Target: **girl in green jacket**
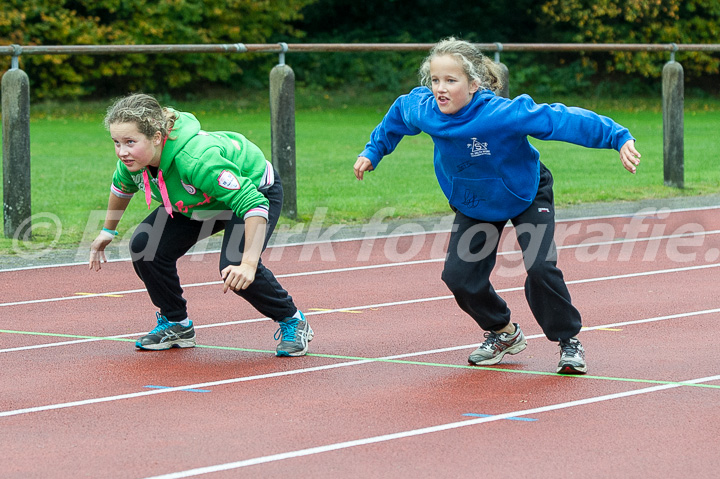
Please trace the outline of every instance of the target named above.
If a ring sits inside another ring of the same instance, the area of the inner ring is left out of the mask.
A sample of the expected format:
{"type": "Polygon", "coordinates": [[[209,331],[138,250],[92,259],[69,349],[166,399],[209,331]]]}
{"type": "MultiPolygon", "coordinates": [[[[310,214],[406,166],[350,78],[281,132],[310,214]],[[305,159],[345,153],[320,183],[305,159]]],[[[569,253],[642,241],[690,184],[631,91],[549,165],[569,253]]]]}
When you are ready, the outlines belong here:
{"type": "Polygon", "coordinates": [[[314,334],[303,314],[269,269],[263,265],[261,257],[280,216],[283,191],[279,176],[258,147],[236,132],[204,132],[194,115],[162,107],[153,96],[142,94],[134,94],[119,100],[108,109],[104,124],[110,133],[118,160],[112,183],[104,226],[91,245],[89,268],[98,272],[106,259],[104,250],[117,234],[116,228],[133,195],[142,189],[149,208],[153,199],[161,203],[135,230],[130,241],[130,252],[134,269],[145,285],[153,304],[158,307],[156,327],[136,342],[136,348],[152,350],[193,347],[196,343],[193,322],[188,318],[186,304],[177,271],[177,262],[192,246],[211,235],[224,230],[219,269],[223,281],[223,292],[230,290],[244,298],[261,313],[278,323],[276,356],[303,356],[314,334]]]}

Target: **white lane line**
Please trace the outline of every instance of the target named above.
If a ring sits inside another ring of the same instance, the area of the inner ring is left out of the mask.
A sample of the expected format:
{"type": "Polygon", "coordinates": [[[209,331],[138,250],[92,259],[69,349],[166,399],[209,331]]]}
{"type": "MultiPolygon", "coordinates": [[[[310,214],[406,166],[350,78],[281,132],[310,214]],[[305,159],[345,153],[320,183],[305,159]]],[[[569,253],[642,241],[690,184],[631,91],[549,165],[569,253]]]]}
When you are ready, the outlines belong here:
{"type": "MultiPolygon", "coordinates": [[[[626,274],[566,281],[567,285],[607,281],[659,274],[665,274],[719,267],[720,263],[687,267],[626,274]]],[[[453,299],[453,295],[444,295],[435,297],[423,298],[366,305],[307,312],[305,316],[336,313],[351,310],[363,310],[412,304],[453,299]]],[[[81,339],[1,349],[1,353],[29,350],[99,341],[135,337],[146,334],[146,332],[133,333],[96,338],[81,339]]],[[[268,317],[200,325],[195,325],[196,329],[226,326],[265,321],[271,321],[268,317]]],[[[504,293],[522,291],[524,287],[511,287],[513,288],[498,289],[497,293],[504,293]]],[[[74,299],[77,297],[69,297],[68,299],[74,299]]],[[[185,285],[186,288],[194,285],[185,285]]]]}
{"type": "MultiPolygon", "coordinates": [[[[536,408],[514,411],[487,417],[461,421],[382,435],[324,445],[320,446],[264,456],[233,462],[203,467],[167,474],[150,477],[146,479],[177,479],[230,470],[261,464],[334,451],[372,444],[428,434],[512,418],[532,415],[629,397],[657,392],[683,386],[679,384],[666,384],[629,391],[599,396],[578,400],[554,404],[536,408]]],[[[720,380],[720,375],[683,381],[684,383],[697,384],[713,381],[720,380]]]]}
{"type": "Polygon", "coordinates": [[[201,383],[197,383],[191,386],[182,386],[159,389],[147,390],[140,392],[75,401],[0,412],[0,417],[6,417],[52,410],[69,408],[114,401],[136,398],[158,394],[162,394],[180,391],[187,389],[201,389],[221,385],[237,383],[250,381],[312,372],[374,362],[376,360],[370,359],[365,360],[358,360],[322,366],[279,372],[214,381],[201,383]]]}
{"type": "MultiPolygon", "coordinates": [[[[466,345],[454,346],[423,351],[350,361],[328,365],[308,368],[221,380],[166,388],[167,389],[147,390],[139,392],[47,405],[0,412],[0,417],[5,417],[51,410],[82,406],[99,403],[129,399],[190,389],[201,389],[216,386],[305,373],[391,360],[395,360],[473,348],[477,347],[477,343],[466,345]]],[[[638,320],[615,323],[584,328],[586,330],[590,330],[660,321],[720,312],[720,309],[714,309],[681,314],[676,314],[638,320]]],[[[527,335],[525,339],[535,339],[544,338],[544,334],[527,335]]]]}
{"type": "MultiPolygon", "coordinates": [[[[422,260],[359,266],[293,273],[275,275],[278,278],[298,277],[327,274],[396,267],[442,262],[444,258],[434,258],[422,260]]],[[[122,295],[147,292],[143,289],[137,289],[78,295],[12,302],[0,303],[0,307],[4,307],[62,301],[86,299],[111,295],[122,295]]],[[[625,242],[627,240],[615,240],[611,241],[574,245],[560,246],[556,249],[584,248],[625,242]]],[[[658,272],[672,272],[720,266],[716,263],[697,266],[662,270],[658,272]]],[[[222,281],[217,281],[183,284],[183,288],[199,287],[222,284],[222,281]]],[[[667,237],[653,237],[649,238],[628,240],[628,242],[651,241],[667,237]]],[[[519,250],[498,253],[498,256],[521,254],[519,250]]],[[[682,237],[689,235],[683,234],[673,236],[682,237]]],[[[653,271],[640,275],[654,274],[653,271]]],[[[720,233],[719,229],[712,234],[720,233]]],[[[594,278],[587,281],[595,281],[594,278]]],[[[614,276],[607,278],[614,279],[614,276]]]]}
{"type": "MultiPolygon", "coordinates": [[[[633,213],[629,213],[556,219],[556,223],[586,222],[588,221],[621,218],[643,217],[648,216],[644,212],[651,210],[653,217],[660,213],[669,215],[671,214],[704,211],[720,209],[720,206],[702,206],[700,207],[674,208],[642,208],[633,213]]],[[[381,235],[333,239],[314,241],[304,241],[270,245],[270,248],[277,248],[294,247],[307,245],[377,240],[425,235],[443,234],[449,233],[451,229],[438,229],[429,231],[396,234],[392,233],[381,235]]],[[[87,261],[79,262],[0,269],[0,273],[9,272],[72,266],[87,265],[87,261]]],[[[205,251],[188,253],[187,256],[219,253],[219,250],[209,250],[205,251]]],[[[123,262],[130,261],[129,257],[113,259],[107,262],[123,262]]],[[[505,226],[509,228],[513,226],[509,223],[505,226]]],[[[715,232],[706,232],[710,234],[715,232]]]]}

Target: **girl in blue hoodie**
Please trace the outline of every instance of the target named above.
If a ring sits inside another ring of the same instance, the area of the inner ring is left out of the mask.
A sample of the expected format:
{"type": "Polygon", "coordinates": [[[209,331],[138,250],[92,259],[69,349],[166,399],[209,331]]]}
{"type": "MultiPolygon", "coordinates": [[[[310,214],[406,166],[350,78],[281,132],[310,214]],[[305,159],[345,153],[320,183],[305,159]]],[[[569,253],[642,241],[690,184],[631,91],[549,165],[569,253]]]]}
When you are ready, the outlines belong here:
{"type": "Polygon", "coordinates": [[[374,170],[382,158],[392,152],[404,136],[426,132],[434,141],[434,167],[440,186],[456,215],[442,276],[461,308],[472,317],[485,332],[485,341],[468,357],[471,364],[490,365],[499,363],[505,354],[515,354],[525,349],[526,340],[518,324],[510,322],[510,312],[504,300],[497,295],[489,279],[495,264],[499,238],[508,220],[514,225],[526,268],[525,294],[532,313],[549,340],[559,342],[561,353],[557,373],[584,374],[587,370],[584,348],[576,337],[581,328],[581,316],[573,305],[561,271],[557,267],[554,228],[553,178],[550,172],[539,160],[539,152],[528,142],[528,136],[539,139],[564,141],[592,148],[611,148],[619,151],[623,167],[635,174],[640,156],[629,131],[609,118],[584,109],[556,104],[536,104],[527,94],[508,100],[495,94],[502,86],[496,65],[468,42],[450,38],[435,45],[420,68],[421,86],[398,98],[372,133],[369,141],[354,165],[355,176],[362,181],[365,172],[374,170]]]}

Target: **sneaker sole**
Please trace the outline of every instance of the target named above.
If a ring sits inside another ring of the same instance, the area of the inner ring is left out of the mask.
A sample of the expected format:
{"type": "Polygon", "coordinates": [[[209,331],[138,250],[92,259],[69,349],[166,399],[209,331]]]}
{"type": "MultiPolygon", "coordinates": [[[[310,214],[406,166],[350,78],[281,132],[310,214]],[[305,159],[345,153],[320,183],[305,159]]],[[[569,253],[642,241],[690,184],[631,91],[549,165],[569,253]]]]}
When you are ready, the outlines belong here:
{"type": "Polygon", "coordinates": [[[306,355],[307,353],[308,348],[307,347],[303,350],[295,352],[277,351],[276,352],[276,356],[279,357],[297,357],[306,355]]]}
{"type": "Polygon", "coordinates": [[[178,340],[165,342],[156,344],[152,344],[142,345],[136,341],[135,347],[139,349],[156,351],[161,350],[165,350],[170,349],[174,347],[183,348],[190,348],[196,346],[196,342],[194,338],[192,339],[178,340]]]}
{"type": "Polygon", "coordinates": [[[469,356],[468,361],[469,363],[475,365],[493,365],[499,363],[506,354],[514,355],[526,349],[527,344],[526,340],[521,343],[513,346],[503,351],[497,356],[488,359],[482,360],[475,362],[469,356]]]}
{"type": "Polygon", "coordinates": [[[563,365],[559,365],[556,372],[559,374],[572,374],[579,375],[586,374],[587,370],[587,366],[579,366],[567,364],[563,365]]]}

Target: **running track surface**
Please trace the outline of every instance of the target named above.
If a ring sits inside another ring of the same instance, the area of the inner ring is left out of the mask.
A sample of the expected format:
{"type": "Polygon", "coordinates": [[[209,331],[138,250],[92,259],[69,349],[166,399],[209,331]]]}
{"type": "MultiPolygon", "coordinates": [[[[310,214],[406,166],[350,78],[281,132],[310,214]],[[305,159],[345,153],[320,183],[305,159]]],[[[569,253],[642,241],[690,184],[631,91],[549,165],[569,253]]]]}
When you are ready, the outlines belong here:
{"type": "Polygon", "coordinates": [[[154,310],[127,260],[107,263],[99,273],[88,272],[86,264],[0,271],[0,478],[282,477],[345,478],[577,477],[581,478],[720,477],[720,456],[717,449],[720,424],[720,361],[718,355],[720,302],[716,287],[720,264],[720,212],[713,208],[686,210],[639,211],[632,215],[558,221],[559,262],[586,327],[580,335],[587,352],[589,375],[568,377],[553,374],[559,357],[558,346],[544,338],[528,310],[522,289],[524,275],[512,228],[506,228],[493,281],[528,337],[528,349],[492,367],[470,367],[466,357],[483,340],[482,331],[457,308],[440,278],[447,230],[422,232],[412,226],[399,228],[386,237],[362,235],[356,240],[274,246],[263,257],[306,314],[316,334],[306,358],[274,358],[274,325],[232,294],[223,295],[218,276],[216,251],[184,257],[180,270],[199,344],[196,348],[140,353],[133,341],[154,327],[154,310]]]}

